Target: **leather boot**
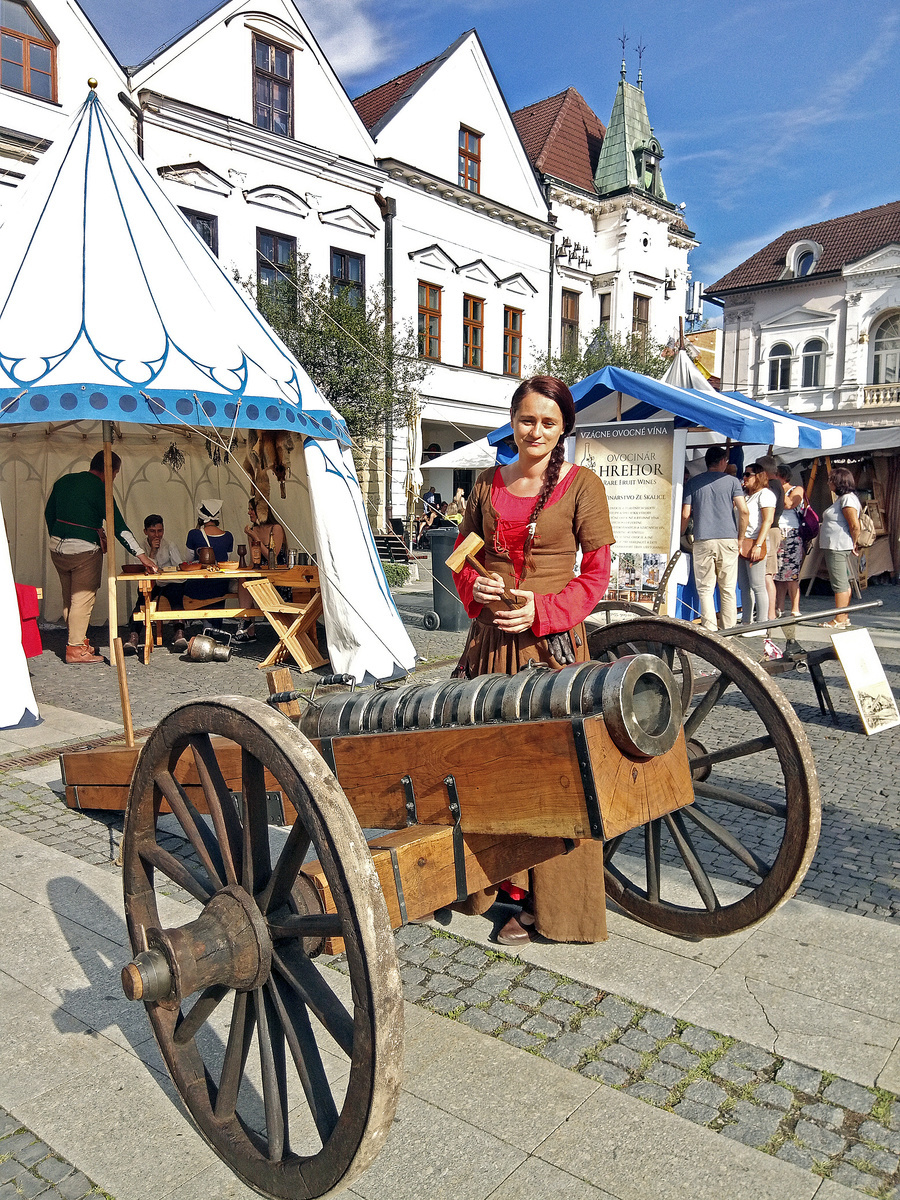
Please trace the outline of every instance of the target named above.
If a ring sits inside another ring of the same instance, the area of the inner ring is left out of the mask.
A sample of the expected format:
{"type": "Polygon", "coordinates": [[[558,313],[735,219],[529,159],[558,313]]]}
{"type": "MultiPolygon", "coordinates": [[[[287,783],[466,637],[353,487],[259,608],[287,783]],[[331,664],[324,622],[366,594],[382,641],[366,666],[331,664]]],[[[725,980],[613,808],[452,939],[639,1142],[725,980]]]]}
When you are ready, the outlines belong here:
{"type": "Polygon", "coordinates": [[[172,648],[177,651],[182,653],[187,650],[188,642],[185,633],[185,629],[183,625],[177,625],[174,632],[174,637],[172,643],[172,648]]]}
{"type": "Polygon", "coordinates": [[[92,653],[90,646],[83,643],[75,646],[66,644],[66,656],[65,660],[67,664],[84,663],[100,663],[104,662],[103,657],[92,653]]]}

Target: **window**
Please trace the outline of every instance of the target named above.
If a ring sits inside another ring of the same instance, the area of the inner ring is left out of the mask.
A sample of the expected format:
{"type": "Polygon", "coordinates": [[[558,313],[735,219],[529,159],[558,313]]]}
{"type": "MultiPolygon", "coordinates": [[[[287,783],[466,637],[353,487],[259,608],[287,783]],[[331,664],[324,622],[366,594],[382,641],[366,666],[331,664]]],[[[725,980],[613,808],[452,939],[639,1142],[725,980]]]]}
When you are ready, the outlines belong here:
{"type": "Polygon", "coordinates": [[[331,273],[332,295],[336,297],[342,294],[353,307],[364,307],[365,299],[364,257],[337,249],[331,248],[331,273]]]}
{"type": "Polygon", "coordinates": [[[441,352],[441,288],[421,281],[418,285],[418,337],[419,357],[439,361],[441,352]]]}
{"type": "Polygon", "coordinates": [[[483,369],[483,345],[484,303],[481,299],[466,295],[463,298],[463,366],[479,369],[483,369]]]}
{"type": "Polygon", "coordinates": [[[777,343],[770,352],[769,383],[769,391],[787,391],[790,387],[791,363],[791,347],[785,343],[777,343]]]}
{"type": "Polygon", "coordinates": [[[189,223],[214,254],[218,256],[218,242],[217,217],[188,209],[182,207],[181,211],[189,223]]]}
{"type": "Polygon", "coordinates": [[[635,293],[633,299],[633,310],[632,333],[640,337],[646,337],[649,333],[649,311],[650,297],[635,293]]]}
{"type": "Polygon", "coordinates": [[[611,318],[611,293],[601,293],[599,298],[600,302],[600,326],[604,326],[608,329],[611,318]]]}
{"type": "Polygon", "coordinates": [[[815,262],[815,254],[811,251],[805,251],[798,259],[796,272],[797,276],[806,276],[811,270],[815,262]]]}
{"type": "Polygon", "coordinates": [[[296,239],[257,228],[257,245],[258,285],[263,286],[270,286],[291,276],[296,256],[296,239]]]}
{"type": "Polygon", "coordinates": [[[804,345],[802,355],[802,388],[813,388],[822,386],[824,374],[824,355],[826,348],[824,341],[820,339],[811,339],[804,345]]]}
{"type": "Polygon", "coordinates": [[[4,86],[45,100],[56,101],[56,47],[46,32],[37,22],[26,5],[15,0],[0,0],[0,82],[4,86]]]}
{"type": "Polygon", "coordinates": [[[479,194],[480,190],[481,135],[461,126],[459,133],[458,186],[479,194]]]}
{"type": "Polygon", "coordinates": [[[522,310],[504,307],[503,365],[503,374],[517,377],[521,376],[521,354],[523,317],[522,310]]]}
{"type": "Polygon", "coordinates": [[[576,353],[578,349],[579,319],[579,293],[563,289],[561,300],[561,353],[576,353]]]}
{"type": "Polygon", "coordinates": [[[875,336],[874,345],[874,363],[873,384],[895,384],[900,382],[900,315],[892,315],[881,324],[875,336]]]}
{"type": "Polygon", "coordinates": [[[255,36],[253,41],[254,61],[254,124],[258,127],[288,137],[292,136],[292,80],[293,52],[276,44],[255,36]]]}

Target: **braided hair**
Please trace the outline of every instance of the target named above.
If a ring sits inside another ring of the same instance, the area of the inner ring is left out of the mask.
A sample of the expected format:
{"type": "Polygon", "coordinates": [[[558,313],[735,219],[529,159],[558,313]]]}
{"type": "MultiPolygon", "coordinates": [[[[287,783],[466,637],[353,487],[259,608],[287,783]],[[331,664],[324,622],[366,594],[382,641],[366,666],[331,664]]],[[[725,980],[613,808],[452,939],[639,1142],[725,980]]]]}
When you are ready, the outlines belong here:
{"type": "Polygon", "coordinates": [[[551,454],[543,478],[541,490],[536,498],[529,522],[529,531],[524,545],[526,571],[535,569],[535,565],[531,551],[535,540],[537,520],[557,485],[565,456],[565,439],[575,427],[575,407],[573,398],[567,385],[559,379],[549,376],[535,376],[523,381],[516,390],[511,401],[511,418],[515,418],[516,412],[527,395],[537,394],[554,402],[560,410],[564,430],[551,454]]]}

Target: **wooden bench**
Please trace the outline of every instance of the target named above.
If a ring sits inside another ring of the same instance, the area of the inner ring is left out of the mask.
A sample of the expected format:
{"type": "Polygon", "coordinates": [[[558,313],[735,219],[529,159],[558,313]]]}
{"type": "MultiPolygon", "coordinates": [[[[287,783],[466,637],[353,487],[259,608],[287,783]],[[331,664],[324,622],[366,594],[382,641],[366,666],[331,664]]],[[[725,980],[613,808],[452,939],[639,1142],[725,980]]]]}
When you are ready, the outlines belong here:
{"type": "Polygon", "coordinates": [[[387,534],[375,534],[374,538],[379,557],[382,561],[404,563],[412,563],[413,555],[400,537],[394,533],[387,534]]]}

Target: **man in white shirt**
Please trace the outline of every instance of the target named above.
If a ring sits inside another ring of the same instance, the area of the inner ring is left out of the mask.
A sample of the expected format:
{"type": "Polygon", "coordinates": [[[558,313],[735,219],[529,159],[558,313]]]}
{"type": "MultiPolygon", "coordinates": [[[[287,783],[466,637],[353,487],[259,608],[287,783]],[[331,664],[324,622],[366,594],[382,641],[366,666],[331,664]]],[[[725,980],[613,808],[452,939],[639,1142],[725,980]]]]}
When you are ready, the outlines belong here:
{"type": "MultiPolygon", "coordinates": [[[[163,518],[158,514],[149,514],[144,520],[144,542],[147,557],[154,562],[157,571],[176,571],[184,558],[176,544],[166,539],[163,518]]],[[[151,593],[151,599],[161,602],[158,607],[179,610],[183,604],[183,584],[169,583],[162,585],[155,583],[151,593]]],[[[129,638],[124,648],[126,654],[136,654],[142,641],[143,622],[138,619],[138,614],[143,611],[144,598],[142,593],[132,616],[129,638]]],[[[174,641],[183,637],[183,626],[178,625],[175,630],[174,641]]]]}

